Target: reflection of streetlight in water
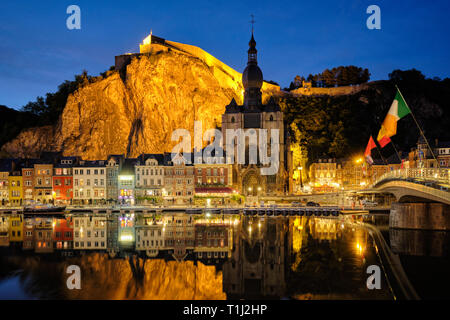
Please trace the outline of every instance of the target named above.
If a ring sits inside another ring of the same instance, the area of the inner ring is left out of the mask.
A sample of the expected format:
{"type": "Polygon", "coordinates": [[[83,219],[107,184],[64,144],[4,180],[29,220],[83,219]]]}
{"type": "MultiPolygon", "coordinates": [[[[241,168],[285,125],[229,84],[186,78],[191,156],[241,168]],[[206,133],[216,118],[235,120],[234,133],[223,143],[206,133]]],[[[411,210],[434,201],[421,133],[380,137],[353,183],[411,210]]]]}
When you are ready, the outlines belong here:
{"type": "Polygon", "coordinates": [[[357,250],[360,255],[363,255],[364,249],[362,245],[363,244],[361,244],[358,242],[357,241],[356,248],[357,250]]]}

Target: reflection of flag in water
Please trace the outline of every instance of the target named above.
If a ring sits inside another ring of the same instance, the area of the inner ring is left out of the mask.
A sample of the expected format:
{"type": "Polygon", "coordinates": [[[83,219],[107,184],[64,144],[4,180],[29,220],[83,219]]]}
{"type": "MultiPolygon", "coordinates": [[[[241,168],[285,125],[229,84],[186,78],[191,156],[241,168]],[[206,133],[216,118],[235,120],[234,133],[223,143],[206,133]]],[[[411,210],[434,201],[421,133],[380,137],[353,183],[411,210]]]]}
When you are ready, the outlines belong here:
{"type": "Polygon", "coordinates": [[[364,155],[366,159],[367,162],[372,165],[373,164],[373,160],[371,156],[371,150],[374,148],[376,148],[376,145],[371,135],[365,151],[364,155]]]}

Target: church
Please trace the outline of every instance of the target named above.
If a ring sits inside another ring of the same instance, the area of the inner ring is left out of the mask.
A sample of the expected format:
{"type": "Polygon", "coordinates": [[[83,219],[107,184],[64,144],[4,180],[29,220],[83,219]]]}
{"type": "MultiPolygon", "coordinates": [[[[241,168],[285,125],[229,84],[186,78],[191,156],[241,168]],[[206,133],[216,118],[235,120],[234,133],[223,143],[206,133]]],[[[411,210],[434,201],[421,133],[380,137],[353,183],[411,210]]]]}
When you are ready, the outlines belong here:
{"type": "Polygon", "coordinates": [[[249,43],[248,56],[248,63],[242,75],[242,83],[245,89],[243,105],[238,105],[234,99],[226,106],[226,110],[222,117],[222,128],[223,144],[226,154],[227,152],[226,147],[227,143],[226,138],[226,129],[241,129],[244,131],[255,129],[258,133],[260,129],[267,129],[268,134],[267,138],[269,142],[271,129],[278,129],[279,135],[279,167],[277,173],[272,175],[262,175],[260,168],[263,167],[259,158],[257,164],[249,164],[248,157],[248,145],[247,138],[245,148],[246,160],[244,164],[233,163],[232,168],[232,175],[233,187],[242,194],[248,196],[258,196],[283,195],[292,193],[292,175],[293,171],[292,164],[292,152],[290,149],[290,138],[282,112],[279,106],[272,97],[263,105],[262,98],[263,74],[257,63],[257,55],[256,42],[252,31],[251,39],[249,43]]]}

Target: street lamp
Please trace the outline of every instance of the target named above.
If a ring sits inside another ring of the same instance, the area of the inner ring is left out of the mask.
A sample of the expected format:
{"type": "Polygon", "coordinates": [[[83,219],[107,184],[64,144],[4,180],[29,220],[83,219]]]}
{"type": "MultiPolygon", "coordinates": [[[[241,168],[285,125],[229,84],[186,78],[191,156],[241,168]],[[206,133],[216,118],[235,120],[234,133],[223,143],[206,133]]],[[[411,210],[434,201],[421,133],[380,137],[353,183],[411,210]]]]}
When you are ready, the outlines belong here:
{"type": "MultiPolygon", "coordinates": [[[[355,188],[356,189],[361,186],[358,186],[357,183],[357,179],[359,167],[355,166],[354,177],[354,182],[353,184],[355,188]]],[[[358,165],[362,163],[363,162],[363,158],[360,157],[355,160],[355,163],[358,165]]]]}

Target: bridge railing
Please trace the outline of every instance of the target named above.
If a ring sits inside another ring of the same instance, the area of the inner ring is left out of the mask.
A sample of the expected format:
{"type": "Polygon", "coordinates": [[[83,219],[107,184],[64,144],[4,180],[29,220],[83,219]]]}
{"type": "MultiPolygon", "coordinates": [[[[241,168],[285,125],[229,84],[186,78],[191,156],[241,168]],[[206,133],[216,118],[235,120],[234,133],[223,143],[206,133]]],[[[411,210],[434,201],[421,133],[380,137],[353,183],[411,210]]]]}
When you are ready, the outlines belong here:
{"type": "Polygon", "coordinates": [[[446,168],[447,169],[422,168],[409,168],[407,169],[400,169],[391,171],[384,174],[377,179],[373,184],[374,187],[379,183],[383,181],[395,179],[406,180],[410,180],[413,182],[422,181],[426,181],[446,184],[450,184],[450,169],[446,168]]]}

